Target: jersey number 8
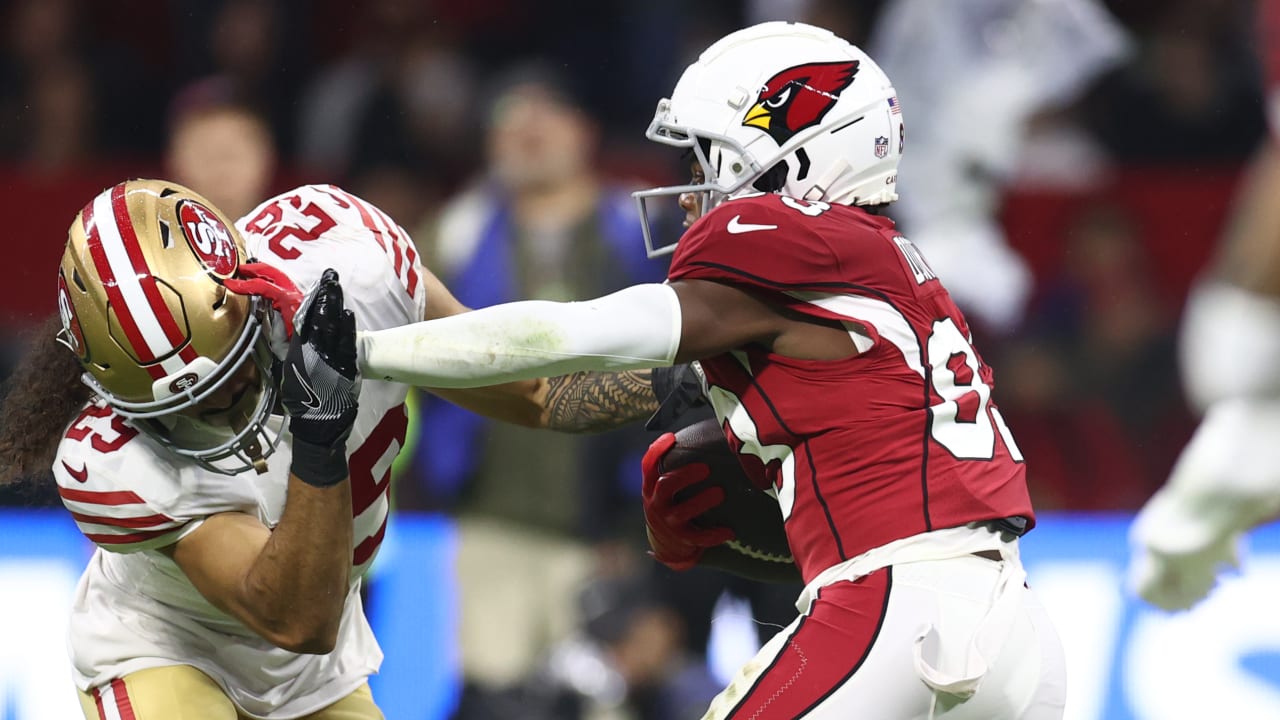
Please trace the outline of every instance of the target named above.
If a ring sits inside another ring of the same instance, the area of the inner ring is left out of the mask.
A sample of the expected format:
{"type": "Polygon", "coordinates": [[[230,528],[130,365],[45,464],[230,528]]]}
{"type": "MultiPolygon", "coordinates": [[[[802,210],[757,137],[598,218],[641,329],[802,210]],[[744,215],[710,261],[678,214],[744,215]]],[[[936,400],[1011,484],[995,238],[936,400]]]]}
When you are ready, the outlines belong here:
{"type": "Polygon", "coordinates": [[[943,401],[932,406],[930,428],[932,437],[958,459],[991,460],[995,455],[995,437],[998,432],[1015,462],[1022,462],[1023,458],[999,410],[990,403],[991,387],[982,379],[981,364],[976,352],[950,317],[934,321],[927,349],[931,364],[933,389],[943,401]]]}

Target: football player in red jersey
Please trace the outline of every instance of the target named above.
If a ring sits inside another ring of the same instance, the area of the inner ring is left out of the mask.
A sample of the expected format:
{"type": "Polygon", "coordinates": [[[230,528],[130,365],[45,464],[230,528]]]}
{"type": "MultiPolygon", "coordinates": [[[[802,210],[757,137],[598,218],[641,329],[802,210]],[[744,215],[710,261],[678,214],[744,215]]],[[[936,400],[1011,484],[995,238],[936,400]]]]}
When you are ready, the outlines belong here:
{"type": "Polygon", "coordinates": [[[1243,533],[1280,515],[1280,460],[1273,449],[1280,430],[1280,282],[1280,128],[1280,1],[1262,0],[1258,3],[1261,58],[1268,82],[1270,135],[1263,143],[1235,201],[1233,216],[1213,265],[1188,299],[1180,339],[1182,373],[1189,400],[1205,414],[1195,434],[1180,456],[1166,484],[1145,504],[1131,530],[1133,554],[1129,570],[1130,584],[1142,598],[1166,610],[1185,610],[1209,595],[1220,572],[1238,564],[1243,533]]]}
{"type": "MultiPolygon", "coordinates": [[[[677,244],[666,284],[638,285],[589,302],[515,302],[434,321],[360,335],[361,364],[367,376],[433,387],[467,387],[563,373],[648,368],[693,361],[703,388],[748,476],[776,495],[794,558],[807,585],[797,604],[802,616],[771,640],[714,702],[707,718],[843,718],[867,714],[889,718],[1060,718],[1064,709],[1065,671],[1061,647],[1047,616],[1027,587],[1018,552],[1019,537],[1034,525],[1021,455],[992,398],[992,372],[975,349],[966,321],[923,257],[880,211],[895,199],[896,169],[905,134],[902,111],[889,80],[868,55],[824,30],[800,24],[766,23],[730,34],[707,49],[683,74],[670,99],[661,100],[647,134],[654,141],[688,151],[694,170],[691,184],[636,193],[643,212],[651,198],[677,196],[690,225],[677,244]]],[[[670,508],[652,506],[676,493],[649,493],[646,514],[657,559],[685,568],[727,533],[699,530],[670,508]]],[[[691,473],[675,473],[647,482],[688,482],[691,473]]],[[[645,227],[651,254],[669,251],[645,227]]],[[[612,397],[582,414],[606,413],[612,397]]],[[[650,455],[671,447],[665,436],[650,455]]]]}

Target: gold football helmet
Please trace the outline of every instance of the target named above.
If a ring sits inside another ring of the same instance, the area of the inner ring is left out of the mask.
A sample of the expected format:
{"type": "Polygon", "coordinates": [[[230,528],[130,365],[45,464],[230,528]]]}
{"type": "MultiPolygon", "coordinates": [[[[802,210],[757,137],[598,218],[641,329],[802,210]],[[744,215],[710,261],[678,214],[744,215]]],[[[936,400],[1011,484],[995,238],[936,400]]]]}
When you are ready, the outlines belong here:
{"type": "Polygon", "coordinates": [[[72,223],[58,278],[58,301],[63,327],[58,339],[75,353],[86,371],[81,380],[135,426],[174,452],[218,473],[235,474],[253,468],[265,472],[265,460],[279,441],[278,425],[267,426],[276,400],[275,361],[270,348],[270,305],[259,297],[232,292],[223,283],[234,277],[245,255],[244,242],[232,223],[204,198],[181,185],[157,180],[132,180],[103,191],[81,210],[72,223]]]}

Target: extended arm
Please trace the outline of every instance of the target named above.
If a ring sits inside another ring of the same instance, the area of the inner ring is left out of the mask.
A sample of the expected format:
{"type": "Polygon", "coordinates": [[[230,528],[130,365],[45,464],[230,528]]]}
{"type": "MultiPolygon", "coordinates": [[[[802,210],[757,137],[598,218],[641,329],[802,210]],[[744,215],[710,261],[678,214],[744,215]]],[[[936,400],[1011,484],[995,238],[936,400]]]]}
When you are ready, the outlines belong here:
{"type": "Polygon", "coordinates": [[[484,416],[524,426],[568,433],[590,433],[607,431],[651,416],[659,406],[657,391],[653,386],[649,369],[613,372],[583,371],[561,376],[475,388],[423,388],[443,399],[484,416]]]}
{"type": "Polygon", "coordinates": [[[845,328],[835,323],[794,316],[754,294],[726,284],[697,280],[676,281],[668,285],[639,285],[599,299],[581,303],[517,302],[468,312],[435,278],[429,279],[428,322],[360,334],[362,371],[368,376],[385,378],[423,387],[445,399],[485,415],[525,425],[569,432],[594,432],[651,416],[665,392],[655,391],[650,370],[716,355],[754,342],[791,357],[818,359],[845,357],[856,352],[845,328]]]}
{"type": "MultiPolygon", "coordinates": [[[[648,370],[625,370],[620,372],[581,371],[550,378],[542,377],[479,387],[457,388],[423,387],[428,391],[452,403],[489,417],[528,427],[543,428],[561,432],[580,433],[605,431],[648,417],[659,405],[648,370]]],[[[428,298],[423,320],[433,320],[468,313],[469,309],[456,299],[437,277],[424,270],[428,298]]]]}
{"type": "Polygon", "coordinates": [[[645,369],[672,364],[680,337],[680,306],[670,286],[653,284],[634,286],[596,300],[566,303],[523,300],[415,324],[360,334],[362,369],[370,376],[431,388],[463,388],[484,386],[589,370],[606,371],[645,369]]]}
{"type": "Polygon", "coordinates": [[[590,371],[614,371],[661,367],[704,358],[758,343],[778,353],[798,358],[832,359],[857,353],[846,329],[835,323],[798,317],[745,290],[715,282],[688,279],[665,285],[638,285],[591,301],[568,303],[527,301],[504,304],[407,326],[360,334],[362,371],[371,376],[432,388],[468,388],[539,377],[590,371]]]}
{"type": "Polygon", "coordinates": [[[1275,201],[1280,184],[1280,135],[1274,135],[1264,143],[1237,194],[1222,244],[1214,260],[1211,274],[1215,279],[1264,296],[1280,297],[1280,204],[1275,201]]]}
{"type": "Polygon", "coordinates": [[[1131,582],[1139,594],[1154,604],[1167,609],[1188,608],[1210,592],[1222,567],[1237,564],[1239,539],[1244,532],[1280,512],[1280,473],[1274,445],[1280,430],[1280,206],[1273,201],[1280,189],[1280,151],[1273,140],[1260,156],[1237,199],[1234,214],[1210,277],[1189,297],[1179,341],[1184,382],[1190,402],[1205,413],[1193,439],[1183,451],[1166,485],[1144,506],[1133,527],[1134,558],[1130,570],[1131,582]]]}
{"type": "Polygon", "coordinates": [[[205,598],[277,646],[294,652],[327,653],[335,646],[348,590],[352,558],[352,508],[345,446],[357,413],[358,383],[355,352],[355,319],[343,306],[342,292],[335,272],[326,272],[304,314],[306,320],[292,339],[282,372],[281,399],[290,416],[292,456],[285,509],[275,530],[269,530],[254,517],[237,513],[217,514],[166,550],[205,598]]]}

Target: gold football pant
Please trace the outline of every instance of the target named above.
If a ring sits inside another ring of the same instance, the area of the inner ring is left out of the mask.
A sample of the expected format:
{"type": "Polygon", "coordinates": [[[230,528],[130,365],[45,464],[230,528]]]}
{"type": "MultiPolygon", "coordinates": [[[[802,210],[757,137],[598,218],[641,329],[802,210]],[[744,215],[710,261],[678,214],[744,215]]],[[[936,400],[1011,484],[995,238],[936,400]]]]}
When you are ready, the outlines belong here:
{"type": "MultiPolygon", "coordinates": [[[[177,665],[146,669],[129,674],[91,692],[79,692],[79,698],[86,720],[250,720],[240,712],[216,683],[202,672],[190,666],[177,665]]],[[[367,683],[348,696],[322,710],[305,716],[298,720],[383,720],[384,716],[374,702],[367,683]]]]}

